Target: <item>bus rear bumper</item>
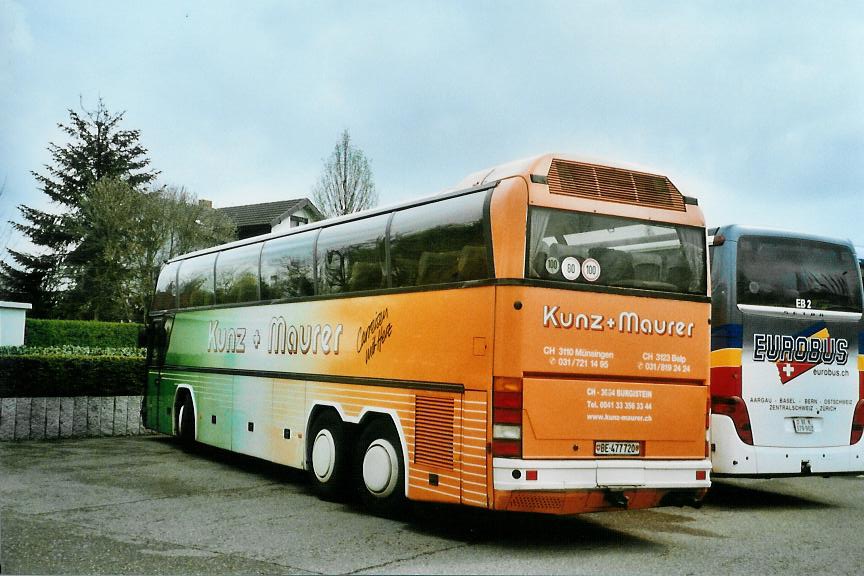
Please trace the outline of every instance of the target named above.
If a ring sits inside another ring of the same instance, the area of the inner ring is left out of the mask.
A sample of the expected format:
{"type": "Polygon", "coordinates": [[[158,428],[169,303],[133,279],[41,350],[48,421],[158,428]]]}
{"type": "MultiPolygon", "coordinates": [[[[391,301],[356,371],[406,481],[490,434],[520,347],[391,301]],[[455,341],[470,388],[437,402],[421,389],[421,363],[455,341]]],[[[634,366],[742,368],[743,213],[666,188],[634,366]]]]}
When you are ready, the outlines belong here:
{"type": "Polygon", "coordinates": [[[695,460],[530,460],[503,458],[494,458],[493,463],[494,489],[508,491],[591,490],[656,489],[701,489],[710,487],[711,462],[707,459],[695,460]]]}
{"type": "Polygon", "coordinates": [[[714,414],[711,423],[711,435],[713,470],[714,476],[733,477],[763,477],[817,475],[851,474],[864,472],[864,439],[855,445],[826,447],[777,447],[748,445],[741,441],[729,417],[714,414]]]}
{"type": "Polygon", "coordinates": [[[493,462],[494,491],[493,508],[499,510],[566,515],[606,510],[631,510],[663,506],[699,506],[710,485],[710,472],[711,464],[709,460],[590,460],[581,461],[530,460],[495,458],[493,462]]]}

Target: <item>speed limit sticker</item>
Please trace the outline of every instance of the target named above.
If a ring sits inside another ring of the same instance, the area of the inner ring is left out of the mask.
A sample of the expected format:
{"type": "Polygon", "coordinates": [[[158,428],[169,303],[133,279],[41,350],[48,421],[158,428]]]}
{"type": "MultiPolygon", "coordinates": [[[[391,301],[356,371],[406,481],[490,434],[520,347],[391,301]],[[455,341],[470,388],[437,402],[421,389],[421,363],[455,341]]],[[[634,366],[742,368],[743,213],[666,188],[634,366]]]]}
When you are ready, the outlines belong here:
{"type": "Polygon", "coordinates": [[[580,269],[581,271],[580,262],[574,257],[568,257],[564,258],[561,264],[561,270],[564,277],[568,280],[572,281],[578,279],[580,275],[580,269]]]}
{"type": "Polygon", "coordinates": [[[601,276],[601,268],[598,262],[592,258],[587,258],[582,263],[581,268],[581,272],[584,279],[590,282],[596,281],[601,276]]]}

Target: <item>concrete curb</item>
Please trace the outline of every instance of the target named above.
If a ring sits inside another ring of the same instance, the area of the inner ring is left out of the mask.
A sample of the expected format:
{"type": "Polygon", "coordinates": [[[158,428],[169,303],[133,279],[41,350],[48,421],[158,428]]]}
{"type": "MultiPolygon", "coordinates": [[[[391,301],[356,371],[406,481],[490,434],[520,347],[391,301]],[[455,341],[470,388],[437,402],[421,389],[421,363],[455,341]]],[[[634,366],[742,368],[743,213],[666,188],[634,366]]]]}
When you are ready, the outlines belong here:
{"type": "Polygon", "coordinates": [[[0,398],[0,441],[49,439],[79,437],[118,436],[146,434],[151,433],[144,428],[140,413],[143,396],[118,396],[114,397],[12,398],[0,398]]]}

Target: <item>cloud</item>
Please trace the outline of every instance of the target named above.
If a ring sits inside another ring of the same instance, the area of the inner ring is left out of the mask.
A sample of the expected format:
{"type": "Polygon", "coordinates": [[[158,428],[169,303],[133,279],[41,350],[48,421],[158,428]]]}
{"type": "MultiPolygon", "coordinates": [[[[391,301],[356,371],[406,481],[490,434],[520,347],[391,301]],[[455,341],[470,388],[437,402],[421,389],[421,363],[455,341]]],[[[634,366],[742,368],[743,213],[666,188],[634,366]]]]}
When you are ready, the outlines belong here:
{"type": "Polygon", "coordinates": [[[45,145],[59,137],[53,128],[82,95],[91,102],[101,95],[112,109],[127,110],[125,126],[142,130],[142,140],[162,178],[224,205],[306,196],[343,127],[371,159],[383,204],[442,190],[481,168],[552,150],[655,167],[700,200],[710,222],[745,221],[847,235],[864,245],[864,232],[851,217],[864,177],[864,79],[858,62],[864,50],[864,5],[846,4],[768,3],[633,2],[293,3],[170,2],[141,4],[84,3],[16,4],[1,3],[5,32],[13,14],[26,51],[9,56],[17,95],[0,98],[13,128],[0,131],[0,156],[9,161],[9,189],[27,192],[27,203],[41,202],[27,173],[45,161],[45,145]]]}
{"type": "Polygon", "coordinates": [[[0,41],[4,46],[4,51],[9,61],[29,55],[33,48],[33,38],[26,20],[25,13],[20,4],[14,0],[0,0],[0,41]]]}

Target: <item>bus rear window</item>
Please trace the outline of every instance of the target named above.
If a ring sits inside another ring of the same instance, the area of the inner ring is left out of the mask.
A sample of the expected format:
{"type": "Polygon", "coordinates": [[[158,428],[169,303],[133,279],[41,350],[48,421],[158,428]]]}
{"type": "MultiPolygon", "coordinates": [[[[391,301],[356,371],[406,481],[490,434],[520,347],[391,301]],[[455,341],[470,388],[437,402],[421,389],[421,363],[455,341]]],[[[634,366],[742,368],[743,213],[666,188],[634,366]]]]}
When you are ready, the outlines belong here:
{"type": "Polygon", "coordinates": [[[862,305],[856,258],[847,246],[804,239],[757,236],[745,236],[738,239],[737,254],[737,297],[740,304],[841,311],[860,312],[862,305]]]}
{"type": "Polygon", "coordinates": [[[555,281],[575,285],[592,285],[702,295],[706,294],[706,242],[704,228],[683,226],[618,217],[533,207],[530,211],[528,277],[555,281]]]}

